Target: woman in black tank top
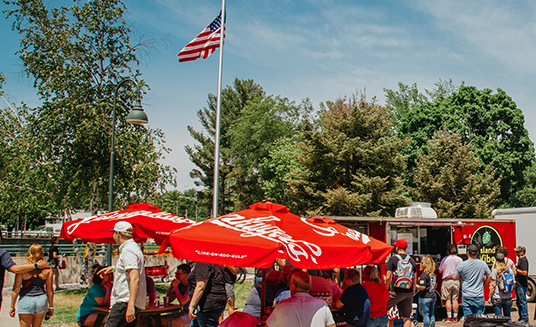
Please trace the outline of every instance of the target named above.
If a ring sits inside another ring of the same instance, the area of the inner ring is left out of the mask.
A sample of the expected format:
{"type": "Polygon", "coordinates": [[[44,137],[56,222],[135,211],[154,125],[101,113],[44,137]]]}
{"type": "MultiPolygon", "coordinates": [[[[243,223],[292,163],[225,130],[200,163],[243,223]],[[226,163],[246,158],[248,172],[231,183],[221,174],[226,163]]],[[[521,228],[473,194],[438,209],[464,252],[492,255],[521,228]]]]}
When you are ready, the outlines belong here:
{"type": "MultiPolygon", "coordinates": [[[[15,282],[12,293],[11,300],[10,316],[14,318],[17,311],[19,313],[20,326],[33,326],[37,327],[41,325],[47,311],[51,317],[53,314],[53,274],[51,269],[35,269],[34,271],[20,275],[16,275],[15,282]],[[19,303],[17,309],[14,308],[19,297],[19,303]]],[[[43,259],[43,250],[39,244],[32,244],[28,251],[28,257],[26,263],[34,264],[43,259]]]]}

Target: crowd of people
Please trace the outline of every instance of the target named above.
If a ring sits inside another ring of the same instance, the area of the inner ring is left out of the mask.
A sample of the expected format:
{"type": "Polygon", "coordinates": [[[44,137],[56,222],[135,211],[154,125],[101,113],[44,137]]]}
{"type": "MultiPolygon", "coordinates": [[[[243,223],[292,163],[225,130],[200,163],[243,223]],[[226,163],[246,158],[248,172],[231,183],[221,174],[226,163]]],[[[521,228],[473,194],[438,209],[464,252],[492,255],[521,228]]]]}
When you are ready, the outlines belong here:
{"type": "MultiPolygon", "coordinates": [[[[262,290],[262,274],[256,274],[255,284],[248,296],[243,311],[237,313],[260,317],[262,308],[271,307],[269,316],[265,317],[267,326],[312,326],[317,327],[336,326],[384,327],[393,325],[393,319],[388,313],[396,310],[405,327],[410,327],[415,295],[425,327],[434,327],[436,302],[444,299],[447,312],[446,323],[459,321],[459,295],[464,315],[483,314],[487,302],[492,305],[497,316],[511,317],[512,293],[516,293],[516,301],[520,322],[528,322],[528,309],[526,300],[528,267],[525,246],[516,247],[517,263],[508,258],[508,248],[498,247],[491,270],[486,263],[478,258],[479,248],[474,244],[469,245],[465,255],[458,255],[455,245],[447,245],[447,254],[437,268],[431,256],[422,256],[419,276],[416,261],[406,252],[408,245],[404,239],[395,242],[394,252],[386,264],[386,274],[382,279],[375,265],[366,266],[361,273],[356,269],[337,269],[308,271],[291,267],[282,260],[278,262],[281,271],[270,269],[262,290]],[[323,286],[332,301],[316,297],[310,292],[314,284],[323,286]],[[484,299],[484,289],[489,283],[489,298],[484,299]],[[437,290],[438,280],[437,270],[441,275],[441,288],[437,290]],[[344,279],[339,282],[339,273],[343,273],[344,279]]],[[[115,224],[112,237],[119,246],[119,257],[115,266],[105,267],[94,265],[92,283],[78,311],[77,322],[79,326],[93,326],[98,315],[94,308],[98,306],[109,306],[109,313],[103,322],[106,327],[135,326],[141,310],[158,296],[152,279],[146,275],[143,253],[132,237],[132,225],[123,221],[115,224]]],[[[189,326],[209,327],[221,324],[226,306],[230,317],[234,315],[234,287],[236,267],[202,263],[178,265],[166,295],[170,303],[175,301],[185,309],[162,317],[162,325],[177,327],[189,326]]],[[[53,316],[54,289],[53,285],[56,274],[56,287],[60,289],[56,273],[59,256],[56,239],[52,239],[48,265],[44,260],[44,251],[37,243],[29,247],[26,264],[16,265],[5,250],[0,249],[0,287],[3,287],[5,270],[16,274],[11,299],[10,316],[19,315],[20,326],[40,326],[45,316],[53,316]]]]}

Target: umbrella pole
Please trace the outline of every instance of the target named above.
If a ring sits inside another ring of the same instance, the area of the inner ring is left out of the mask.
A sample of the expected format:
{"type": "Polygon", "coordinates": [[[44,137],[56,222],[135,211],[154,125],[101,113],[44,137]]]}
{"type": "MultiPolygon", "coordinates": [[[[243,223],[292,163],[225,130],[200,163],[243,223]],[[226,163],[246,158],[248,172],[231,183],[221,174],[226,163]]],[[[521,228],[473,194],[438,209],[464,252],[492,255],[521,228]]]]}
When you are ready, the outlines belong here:
{"type": "Polygon", "coordinates": [[[266,299],[266,269],[262,269],[262,277],[261,286],[262,284],[261,291],[261,304],[260,319],[259,319],[261,322],[264,315],[265,308],[267,304],[265,303],[266,299]]]}

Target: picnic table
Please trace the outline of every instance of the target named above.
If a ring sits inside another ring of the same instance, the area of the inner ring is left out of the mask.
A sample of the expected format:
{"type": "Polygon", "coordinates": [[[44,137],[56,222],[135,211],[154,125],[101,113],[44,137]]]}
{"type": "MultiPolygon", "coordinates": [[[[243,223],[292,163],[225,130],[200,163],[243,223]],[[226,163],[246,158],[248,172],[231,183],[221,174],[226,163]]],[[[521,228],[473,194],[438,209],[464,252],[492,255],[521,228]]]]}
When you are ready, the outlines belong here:
{"type": "MultiPolygon", "coordinates": [[[[140,310],[139,315],[137,319],[138,321],[137,326],[139,326],[139,322],[141,317],[147,315],[158,315],[158,319],[156,319],[156,327],[161,327],[161,318],[163,313],[167,313],[176,312],[182,310],[184,306],[174,304],[170,304],[166,306],[162,305],[157,306],[153,304],[148,307],[148,308],[140,310]]],[[[110,308],[106,306],[98,306],[93,308],[98,314],[97,318],[93,326],[96,327],[100,327],[104,319],[108,315],[110,308]]]]}

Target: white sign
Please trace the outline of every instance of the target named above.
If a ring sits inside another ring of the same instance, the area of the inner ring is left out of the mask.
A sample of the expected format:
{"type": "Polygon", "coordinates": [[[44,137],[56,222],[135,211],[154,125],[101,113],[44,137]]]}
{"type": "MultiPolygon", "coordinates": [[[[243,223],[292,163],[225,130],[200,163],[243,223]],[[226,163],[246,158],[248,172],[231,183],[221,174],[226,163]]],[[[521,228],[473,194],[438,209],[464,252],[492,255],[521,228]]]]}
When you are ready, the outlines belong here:
{"type": "Polygon", "coordinates": [[[410,231],[409,233],[399,233],[397,234],[397,238],[398,240],[403,239],[407,242],[408,246],[407,250],[406,248],[406,253],[410,255],[413,255],[413,235],[410,231]]]}

